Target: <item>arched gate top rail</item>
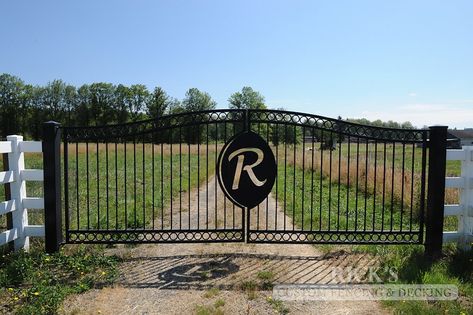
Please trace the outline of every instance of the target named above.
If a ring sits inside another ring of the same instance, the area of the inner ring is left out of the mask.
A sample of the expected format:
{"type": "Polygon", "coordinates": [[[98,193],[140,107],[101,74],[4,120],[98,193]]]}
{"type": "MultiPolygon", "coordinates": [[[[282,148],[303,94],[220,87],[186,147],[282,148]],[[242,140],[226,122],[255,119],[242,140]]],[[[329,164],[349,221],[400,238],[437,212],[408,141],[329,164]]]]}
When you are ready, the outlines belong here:
{"type": "Polygon", "coordinates": [[[429,135],[429,129],[401,129],[380,127],[360,124],[317,115],[290,111],[272,110],[216,109],[203,111],[189,112],[167,115],[160,118],[127,123],[98,126],[63,126],[65,140],[74,141],[105,141],[109,139],[119,139],[146,134],[168,129],[197,125],[228,122],[233,123],[243,122],[247,120],[251,123],[265,123],[282,124],[313,128],[344,135],[372,140],[412,143],[421,143],[426,141],[429,135]]]}

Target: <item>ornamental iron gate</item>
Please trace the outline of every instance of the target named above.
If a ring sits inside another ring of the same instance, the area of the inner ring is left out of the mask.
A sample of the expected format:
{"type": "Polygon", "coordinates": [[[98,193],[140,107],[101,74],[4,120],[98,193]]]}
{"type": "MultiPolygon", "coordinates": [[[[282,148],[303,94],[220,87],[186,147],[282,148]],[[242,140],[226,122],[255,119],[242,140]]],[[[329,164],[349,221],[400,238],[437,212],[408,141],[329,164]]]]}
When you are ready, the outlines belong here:
{"type": "Polygon", "coordinates": [[[52,122],[45,124],[44,157],[45,177],[46,245],[52,252],[62,243],[224,242],[277,243],[379,243],[384,244],[423,243],[426,222],[426,245],[438,246],[438,235],[442,228],[438,218],[445,184],[437,182],[445,173],[446,127],[434,127],[429,130],[393,129],[362,125],[314,115],[274,110],[234,110],[230,109],[183,113],[165,116],[159,119],[116,125],[89,127],[64,127],[52,122]],[[429,215],[424,219],[428,159],[429,163],[429,215]],[[64,219],[64,241],[61,230],[62,215],[64,219]]]}

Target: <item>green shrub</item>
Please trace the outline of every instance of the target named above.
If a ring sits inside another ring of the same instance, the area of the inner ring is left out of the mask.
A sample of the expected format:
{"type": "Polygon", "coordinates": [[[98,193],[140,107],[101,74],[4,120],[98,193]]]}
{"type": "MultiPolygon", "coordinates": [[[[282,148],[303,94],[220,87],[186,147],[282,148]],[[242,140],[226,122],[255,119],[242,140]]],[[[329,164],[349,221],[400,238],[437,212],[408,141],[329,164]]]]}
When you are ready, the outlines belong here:
{"type": "Polygon", "coordinates": [[[93,288],[112,283],[118,274],[117,266],[118,258],[105,256],[101,247],[83,246],[67,248],[62,248],[60,252],[49,255],[37,249],[32,249],[30,253],[20,252],[3,255],[0,260],[0,298],[5,302],[0,312],[23,314],[53,314],[57,313],[64,299],[71,294],[81,293],[93,288]]]}

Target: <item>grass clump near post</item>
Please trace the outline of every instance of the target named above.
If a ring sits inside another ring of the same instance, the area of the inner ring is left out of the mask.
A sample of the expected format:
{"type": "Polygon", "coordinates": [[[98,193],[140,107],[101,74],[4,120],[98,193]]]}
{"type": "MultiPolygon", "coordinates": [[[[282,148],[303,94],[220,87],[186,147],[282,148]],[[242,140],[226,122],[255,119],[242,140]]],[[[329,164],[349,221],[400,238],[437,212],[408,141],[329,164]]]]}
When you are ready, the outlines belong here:
{"type": "Polygon", "coordinates": [[[357,246],[354,251],[367,252],[374,255],[380,262],[379,275],[381,279],[389,279],[387,283],[402,284],[423,284],[436,285],[447,284],[457,286],[459,296],[457,300],[435,301],[421,301],[423,300],[411,301],[407,300],[401,301],[383,301],[383,305],[393,310],[395,314],[473,314],[473,251],[463,251],[458,249],[453,245],[444,246],[444,255],[437,262],[425,258],[423,245],[417,245],[377,246],[370,245],[357,246]],[[393,279],[392,274],[387,274],[394,271],[398,279],[393,279]]]}
{"type": "Polygon", "coordinates": [[[255,281],[251,280],[247,281],[242,282],[240,286],[241,290],[245,292],[246,293],[249,300],[253,300],[257,298],[257,295],[258,285],[255,281]]]}
{"type": "Polygon", "coordinates": [[[289,314],[289,308],[286,307],[281,300],[274,299],[270,296],[268,296],[266,300],[273,308],[276,313],[279,314],[289,314]]]}
{"type": "Polygon", "coordinates": [[[32,249],[30,253],[20,252],[2,255],[0,259],[0,298],[3,302],[0,308],[0,313],[17,314],[55,314],[60,311],[62,302],[68,295],[82,293],[90,289],[110,284],[115,280],[118,274],[117,266],[119,261],[117,257],[105,255],[102,247],[82,246],[67,248],[63,248],[57,253],[49,255],[37,249],[32,249]]]}
{"type": "Polygon", "coordinates": [[[272,271],[262,270],[264,271],[260,271],[256,274],[257,280],[251,280],[245,281],[240,284],[240,289],[246,293],[249,300],[255,300],[258,296],[258,291],[265,291],[273,289],[273,280],[275,276],[272,271]]]}
{"type": "Polygon", "coordinates": [[[257,276],[260,281],[259,287],[263,290],[271,290],[273,287],[273,280],[275,276],[273,272],[265,270],[263,271],[258,272],[257,276]]]}
{"type": "Polygon", "coordinates": [[[224,313],[225,312],[221,309],[220,305],[218,306],[198,305],[197,305],[195,309],[196,314],[199,315],[223,315],[224,313]]]}
{"type": "Polygon", "coordinates": [[[218,295],[220,292],[220,290],[218,288],[214,287],[209,289],[204,293],[204,297],[207,298],[211,298],[218,295]]]}
{"type": "Polygon", "coordinates": [[[217,299],[214,303],[214,307],[216,308],[223,307],[225,305],[225,301],[222,299],[217,299]]]}

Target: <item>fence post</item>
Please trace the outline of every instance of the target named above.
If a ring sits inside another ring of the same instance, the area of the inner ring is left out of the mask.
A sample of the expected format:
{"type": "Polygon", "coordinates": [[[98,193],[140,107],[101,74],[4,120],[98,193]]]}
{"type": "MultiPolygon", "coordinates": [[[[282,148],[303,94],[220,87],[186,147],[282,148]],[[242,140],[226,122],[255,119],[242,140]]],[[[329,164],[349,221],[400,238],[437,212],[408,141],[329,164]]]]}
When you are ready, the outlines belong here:
{"type": "Polygon", "coordinates": [[[460,205],[462,205],[462,212],[459,217],[458,224],[458,233],[460,234],[460,238],[458,241],[458,247],[464,250],[468,250],[471,249],[473,230],[473,146],[464,146],[463,149],[465,151],[466,157],[464,161],[462,161],[461,172],[461,176],[465,181],[465,186],[461,189],[460,198],[460,205]]]}
{"type": "Polygon", "coordinates": [[[45,222],[45,246],[46,252],[50,253],[57,252],[63,240],[62,234],[61,187],[60,144],[61,146],[61,133],[60,124],[53,121],[43,123],[43,158],[44,180],[44,200],[45,222]]]}
{"type": "Polygon", "coordinates": [[[27,209],[24,208],[23,204],[23,200],[26,196],[26,183],[21,177],[21,171],[25,169],[24,158],[24,153],[20,151],[20,142],[23,141],[23,136],[11,135],[7,137],[7,141],[10,141],[12,146],[12,152],[8,154],[8,162],[9,168],[13,173],[14,181],[10,183],[10,191],[11,197],[15,202],[15,206],[16,210],[12,212],[12,224],[14,229],[16,229],[18,238],[14,240],[14,247],[15,251],[22,249],[28,251],[29,249],[29,237],[26,237],[25,228],[28,224],[28,218],[27,209]]]}
{"type": "Polygon", "coordinates": [[[434,126],[430,128],[429,147],[428,182],[426,222],[425,249],[426,256],[433,258],[438,258],[442,254],[444,210],[445,192],[446,158],[447,140],[447,126],[434,126]]]}

